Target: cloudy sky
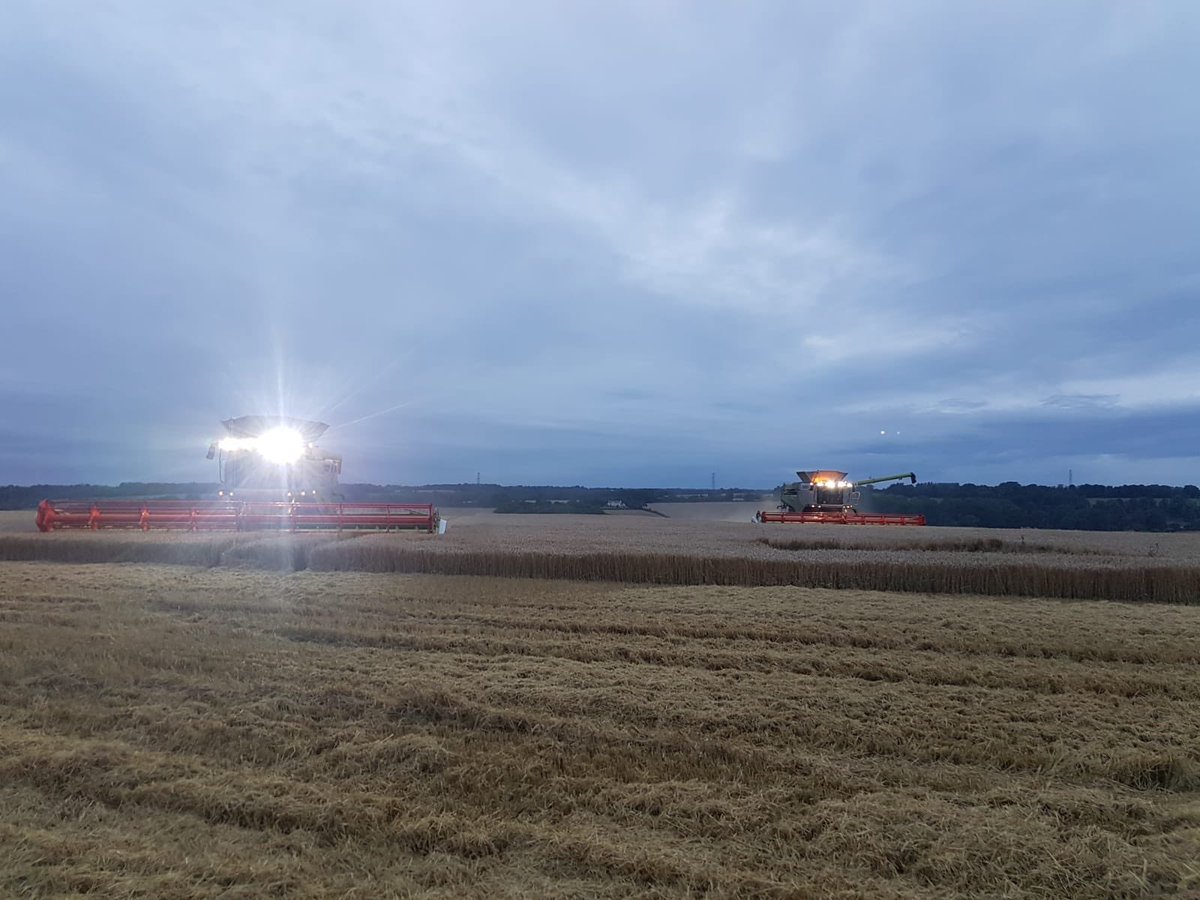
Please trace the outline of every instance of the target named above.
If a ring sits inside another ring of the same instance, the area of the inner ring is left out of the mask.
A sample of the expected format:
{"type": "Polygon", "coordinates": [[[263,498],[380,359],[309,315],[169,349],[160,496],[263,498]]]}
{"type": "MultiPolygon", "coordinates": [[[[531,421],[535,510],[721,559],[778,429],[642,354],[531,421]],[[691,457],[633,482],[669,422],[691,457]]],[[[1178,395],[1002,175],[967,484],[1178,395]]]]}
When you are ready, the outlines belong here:
{"type": "Polygon", "coordinates": [[[552,483],[618,485],[775,485],[797,468],[837,467],[861,476],[914,469],[922,480],[1054,482],[1200,482],[1200,3],[1179,2],[654,2],[182,2],[7,0],[0,32],[0,483],[214,479],[204,449],[228,416],[280,412],[333,424],[322,445],[345,455],[344,481],[552,483]]]}

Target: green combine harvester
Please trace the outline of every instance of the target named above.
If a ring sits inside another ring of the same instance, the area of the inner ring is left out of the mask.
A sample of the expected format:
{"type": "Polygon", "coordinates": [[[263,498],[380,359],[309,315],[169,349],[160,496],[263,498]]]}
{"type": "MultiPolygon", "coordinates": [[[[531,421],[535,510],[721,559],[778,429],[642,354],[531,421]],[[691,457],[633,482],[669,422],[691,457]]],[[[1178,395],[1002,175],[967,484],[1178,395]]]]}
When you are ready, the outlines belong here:
{"type": "Polygon", "coordinates": [[[907,479],[914,485],[917,480],[913,472],[849,481],[846,472],[833,470],[796,471],[800,480],[786,485],[780,491],[780,502],[776,511],[759,511],[754,520],[759,523],[903,525],[926,525],[924,515],[911,515],[860,513],[855,504],[862,498],[858,488],[867,485],[907,479]]]}

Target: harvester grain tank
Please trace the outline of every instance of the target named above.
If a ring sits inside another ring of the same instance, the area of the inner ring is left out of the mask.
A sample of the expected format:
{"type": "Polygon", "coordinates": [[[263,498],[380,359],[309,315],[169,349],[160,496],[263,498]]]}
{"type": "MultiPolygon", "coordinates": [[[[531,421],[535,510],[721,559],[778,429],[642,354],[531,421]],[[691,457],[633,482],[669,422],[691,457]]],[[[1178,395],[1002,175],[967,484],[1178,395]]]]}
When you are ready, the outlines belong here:
{"type": "Polygon", "coordinates": [[[925,516],[888,514],[860,513],[855,505],[862,499],[858,488],[863,486],[906,479],[915,484],[917,479],[913,472],[849,481],[845,471],[829,470],[797,471],[799,481],[784,485],[781,489],[777,511],[760,511],[754,518],[758,523],[828,524],[925,525],[925,516]]]}

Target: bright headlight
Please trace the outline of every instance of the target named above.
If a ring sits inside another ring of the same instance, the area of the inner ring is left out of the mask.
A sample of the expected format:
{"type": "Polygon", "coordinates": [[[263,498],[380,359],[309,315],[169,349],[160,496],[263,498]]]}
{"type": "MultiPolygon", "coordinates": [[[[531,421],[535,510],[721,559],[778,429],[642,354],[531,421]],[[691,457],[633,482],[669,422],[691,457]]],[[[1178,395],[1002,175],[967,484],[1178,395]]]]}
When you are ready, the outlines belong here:
{"type": "Polygon", "coordinates": [[[267,461],[276,464],[288,464],[298,461],[305,453],[305,443],[301,434],[293,429],[282,427],[278,427],[266,431],[257,438],[255,450],[267,461]]]}

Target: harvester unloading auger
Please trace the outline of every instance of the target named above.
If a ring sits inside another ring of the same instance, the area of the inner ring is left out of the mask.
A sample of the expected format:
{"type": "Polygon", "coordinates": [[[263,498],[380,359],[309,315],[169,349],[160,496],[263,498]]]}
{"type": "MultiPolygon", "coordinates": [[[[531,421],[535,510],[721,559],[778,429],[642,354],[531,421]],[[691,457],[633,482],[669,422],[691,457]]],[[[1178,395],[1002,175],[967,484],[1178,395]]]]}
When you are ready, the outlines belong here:
{"type": "Polygon", "coordinates": [[[923,515],[860,513],[855,505],[862,497],[857,488],[867,485],[907,479],[915,485],[916,475],[911,472],[854,481],[848,481],[846,472],[831,470],[797,471],[800,481],[782,486],[778,511],[759,511],[754,521],[764,523],[829,524],[905,525],[923,526],[927,523],[923,515]]]}
{"type": "Polygon", "coordinates": [[[226,437],[209,445],[208,459],[217,459],[220,485],[217,498],[205,500],[119,499],[73,500],[45,500],[38,506],[36,525],[43,532],[67,528],[175,529],[197,531],[279,530],[283,531],[416,529],[433,533],[443,532],[446,524],[433,504],[346,502],[337,489],[343,459],[317,447],[314,441],[328,429],[327,424],[278,416],[247,416],[223,421],[226,437]]]}

